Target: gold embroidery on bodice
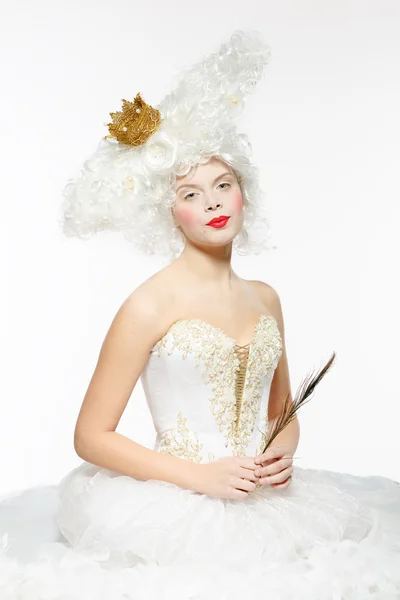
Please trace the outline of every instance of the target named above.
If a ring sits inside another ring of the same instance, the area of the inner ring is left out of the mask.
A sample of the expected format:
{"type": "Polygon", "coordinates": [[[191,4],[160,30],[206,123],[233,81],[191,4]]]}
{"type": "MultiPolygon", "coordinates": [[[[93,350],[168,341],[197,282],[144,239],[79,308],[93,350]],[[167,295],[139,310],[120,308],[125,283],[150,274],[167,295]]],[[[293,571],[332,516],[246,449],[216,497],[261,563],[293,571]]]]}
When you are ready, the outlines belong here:
{"type": "Polygon", "coordinates": [[[195,366],[203,368],[201,372],[206,383],[210,384],[212,392],[209,398],[211,412],[220,431],[224,438],[225,447],[231,446],[233,456],[246,455],[249,438],[253,431],[260,408],[261,395],[260,388],[261,379],[269,374],[276,366],[282,351],[282,341],[276,320],[272,315],[261,315],[255,328],[252,339],[246,346],[239,346],[235,340],[216,327],[200,319],[182,319],[173,323],[165,335],[157,343],[153,349],[159,356],[165,351],[170,355],[176,349],[180,351],[184,361],[188,355],[193,355],[195,366]]]}
{"type": "Polygon", "coordinates": [[[169,431],[164,435],[159,447],[160,452],[171,454],[198,463],[202,462],[202,457],[199,451],[203,448],[203,444],[200,444],[196,434],[189,429],[187,425],[187,419],[179,411],[177,418],[177,425],[175,429],[169,431]]]}

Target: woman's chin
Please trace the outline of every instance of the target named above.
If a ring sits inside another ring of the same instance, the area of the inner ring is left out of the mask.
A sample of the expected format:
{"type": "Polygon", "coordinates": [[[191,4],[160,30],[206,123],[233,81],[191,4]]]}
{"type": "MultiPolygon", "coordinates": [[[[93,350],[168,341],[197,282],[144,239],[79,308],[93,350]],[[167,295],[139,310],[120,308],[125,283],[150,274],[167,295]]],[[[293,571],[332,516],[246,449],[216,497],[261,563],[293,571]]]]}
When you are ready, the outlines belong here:
{"type": "Polygon", "coordinates": [[[226,247],[231,246],[233,241],[237,234],[233,237],[232,234],[226,234],[218,236],[197,238],[196,239],[190,238],[186,238],[186,244],[190,244],[194,246],[205,250],[209,249],[213,249],[226,247]]]}
{"type": "Polygon", "coordinates": [[[217,246],[225,245],[229,243],[233,242],[234,238],[238,235],[240,230],[239,229],[227,226],[219,229],[217,228],[209,228],[213,230],[205,233],[207,234],[200,235],[192,238],[193,243],[204,245],[217,246]]]}

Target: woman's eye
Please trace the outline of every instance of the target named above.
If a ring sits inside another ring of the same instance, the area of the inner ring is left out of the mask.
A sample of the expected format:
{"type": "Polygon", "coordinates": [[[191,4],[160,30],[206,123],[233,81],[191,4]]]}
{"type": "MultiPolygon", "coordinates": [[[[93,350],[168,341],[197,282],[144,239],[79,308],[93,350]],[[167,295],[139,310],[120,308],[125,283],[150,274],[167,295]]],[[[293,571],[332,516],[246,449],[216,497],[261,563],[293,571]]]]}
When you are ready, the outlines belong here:
{"type": "MultiPolygon", "coordinates": [[[[193,192],[189,193],[184,196],[184,199],[193,199],[196,194],[193,192]]],[[[230,187],[230,185],[228,182],[224,182],[218,185],[219,189],[222,186],[227,186],[230,187]]],[[[226,187],[224,188],[221,189],[227,189],[226,187]]]]}

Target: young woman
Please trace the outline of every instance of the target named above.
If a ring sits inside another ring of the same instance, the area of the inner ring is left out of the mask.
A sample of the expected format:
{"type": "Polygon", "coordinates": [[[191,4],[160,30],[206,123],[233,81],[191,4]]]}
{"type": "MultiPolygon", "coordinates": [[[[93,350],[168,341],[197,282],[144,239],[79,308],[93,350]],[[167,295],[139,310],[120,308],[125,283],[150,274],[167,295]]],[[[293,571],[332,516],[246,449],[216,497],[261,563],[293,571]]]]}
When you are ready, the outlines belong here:
{"type": "Polygon", "coordinates": [[[168,249],[178,256],[129,295],[116,314],[107,333],[75,426],[75,451],[84,461],[56,487],[57,506],[45,512],[45,524],[54,519],[61,535],[52,534],[47,543],[39,543],[40,536],[10,525],[27,514],[34,518],[43,502],[51,497],[51,488],[0,504],[0,522],[19,552],[5,548],[0,563],[0,597],[21,599],[150,599],[206,600],[237,599],[255,591],[272,600],[306,598],[310,600],[387,600],[400,597],[400,485],[382,477],[372,492],[369,478],[293,467],[293,457],[299,441],[299,425],[296,417],[263,453],[270,426],[281,413],[286,397],[291,394],[281,303],[275,289],[266,282],[242,279],[231,268],[232,249],[267,248],[268,223],[262,212],[256,175],[245,139],[232,126],[244,97],[261,75],[269,53],[256,35],[236,33],[218,52],[185,73],[178,87],[156,111],[138,96],[133,103],[125,103],[122,113],[113,113],[109,130],[115,141],[105,140],[78,178],[67,187],[63,215],[64,231],[80,236],[108,227],[121,230],[143,250],[168,249]],[[140,377],[158,435],[152,450],[116,432],[121,416],[140,377]],[[28,561],[23,550],[33,542],[36,546],[28,561]]]}

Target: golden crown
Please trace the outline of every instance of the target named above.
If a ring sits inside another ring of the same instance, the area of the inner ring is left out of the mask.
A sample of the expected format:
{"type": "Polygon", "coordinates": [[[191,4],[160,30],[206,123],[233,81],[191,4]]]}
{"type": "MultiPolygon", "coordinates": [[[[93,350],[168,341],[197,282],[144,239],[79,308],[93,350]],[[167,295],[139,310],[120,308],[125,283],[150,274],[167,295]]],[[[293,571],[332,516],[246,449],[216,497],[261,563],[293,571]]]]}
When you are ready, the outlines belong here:
{"type": "Polygon", "coordinates": [[[160,112],[149,105],[142,99],[139,92],[132,102],[122,99],[122,112],[109,113],[113,122],[107,124],[110,134],[105,138],[116,138],[119,142],[133,146],[138,146],[144,143],[157,129],[161,120],[161,116],[160,112]]]}

